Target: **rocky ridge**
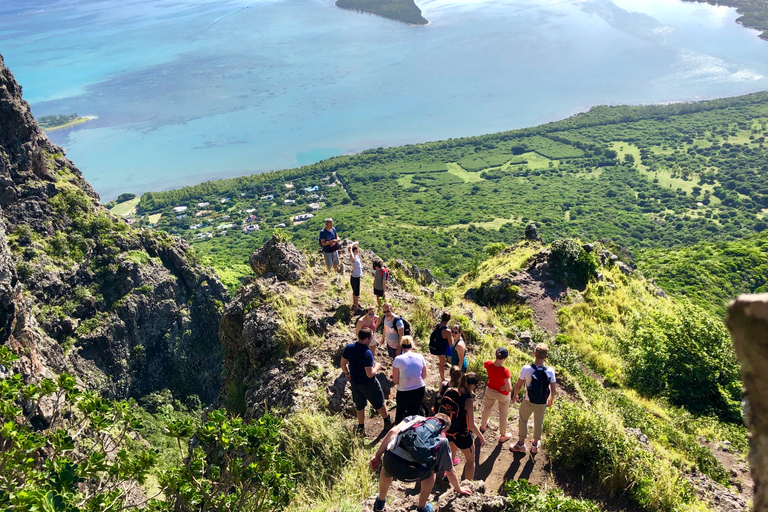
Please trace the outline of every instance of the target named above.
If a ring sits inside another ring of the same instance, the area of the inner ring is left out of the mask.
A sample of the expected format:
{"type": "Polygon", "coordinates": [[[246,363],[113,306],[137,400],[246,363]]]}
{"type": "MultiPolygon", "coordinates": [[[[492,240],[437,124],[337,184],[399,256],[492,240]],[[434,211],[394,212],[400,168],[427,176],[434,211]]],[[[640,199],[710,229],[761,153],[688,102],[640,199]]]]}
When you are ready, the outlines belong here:
{"type": "Polygon", "coordinates": [[[98,203],[99,198],[77,168],[64,156],[64,151],[50,142],[36,123],[19,85],[0,57],[0,249],[0,344],[7,344],[21,357],[15,369],[28,381],[65,371],[75,374],[84,386],[101,391],[112,397],[137,397],[168,386],[179,395],[194,394],[210,402],[219,392],[222,357],[217,338],[219,310],[229,299],[228,294],[214,273],[198,264],[185,241],[147,230],[137,231],[113,216],[98,203]]]}

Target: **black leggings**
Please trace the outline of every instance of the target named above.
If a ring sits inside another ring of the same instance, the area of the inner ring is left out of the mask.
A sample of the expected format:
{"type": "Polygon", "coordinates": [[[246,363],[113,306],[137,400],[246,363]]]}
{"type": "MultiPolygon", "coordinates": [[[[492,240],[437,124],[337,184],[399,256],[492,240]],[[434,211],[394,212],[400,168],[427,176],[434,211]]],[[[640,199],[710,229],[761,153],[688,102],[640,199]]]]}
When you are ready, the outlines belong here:
{"type": "Polygon", "coordinates": [[[396,411],[395,424],[399,423],[407,416],[422,414],[422,407],[425,394],[425,387],[421,387],[410,391],[397,391],[396,396],[396,411]]]}

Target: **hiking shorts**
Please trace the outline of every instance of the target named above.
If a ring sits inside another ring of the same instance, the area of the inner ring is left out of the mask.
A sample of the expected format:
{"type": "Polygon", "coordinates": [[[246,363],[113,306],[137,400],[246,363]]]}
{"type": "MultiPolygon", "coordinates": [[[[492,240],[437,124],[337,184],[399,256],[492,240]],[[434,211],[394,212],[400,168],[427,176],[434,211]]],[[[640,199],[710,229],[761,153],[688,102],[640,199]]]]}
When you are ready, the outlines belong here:
{"type": "Polygon", "coordinates": [[[450,357],[451,354],[450,345],[446,343],[440,347],[434,347],[430,345],[429,348],[429,353],[436,356],[441,356],[450,357]]]}
{"type": "Polygon", "coordinates": [[[364,410],[369,401],[376,411],[384,405],[384,395],[380,384],[378,380],[375,378],[363,384],[350,383],[353,401],[358,411],[364,410]]]}
{"type": "Polygon", "coordinates": [[[380,297],[384,297],[385,291],[382,289],[378,289],[374,287],[373,292],[375,296],[380,297]]]}
{"type": "Polygon", "coordinates": [[[331,268],[334,264],[338,266],[340,262],[339,259],[338,251],[331,252],[323,252],[324,260],[325,258],[325,263],[327,268],[331,268]]]}
{"type": "Polygon", "coordinates": [[[397,352],[398,348],[394,348],[390,346],[387,343],[387,351],[389,356],[393,359],[396,357],[397,357],[397,352]]]}
{"type": "Polygon", "coordinates": [[[386,450],[382,460],[382,464],[387,477],[406,482],[412,482],[425,480],[431,476],[433,472],[428,466],[419,464],[415,462],[406,460],[386,450]]]}
{"type": "Polygon", "coordinates": [[[350,283],[352,288],[352,292],[355,297],[359,297],[360,295],[360,277],[356,277],[352,276],[350,278],[350,283]]]}
{"type": "Polygon", "coordinates": [[[462,450],[468,449],[473,446],[474,441],[473,434],[468,431],[463,433],[447,433],[446,436],[450,442],[456,445],[456,447],[462,450]]]}

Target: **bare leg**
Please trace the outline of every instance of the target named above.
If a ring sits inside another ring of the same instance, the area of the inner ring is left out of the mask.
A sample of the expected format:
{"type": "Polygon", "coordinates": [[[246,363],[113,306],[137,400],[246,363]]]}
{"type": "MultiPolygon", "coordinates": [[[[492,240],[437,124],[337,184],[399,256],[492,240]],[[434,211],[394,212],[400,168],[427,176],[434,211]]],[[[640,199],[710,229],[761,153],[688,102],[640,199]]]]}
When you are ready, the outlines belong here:
{"type": "Polygon", "coordinates": [[[385,500],[389,489],[393,480],[393,478],[386,476],[385,470],[384,471],[383,465],[380,472],[380,481],[379,500],[385,500]]]}
{"type": "Polygon", "coordinates": [[[356,411],[358,423],[358,425],[363,425],[365,420],[365,410],[359,410],[357,411],[356,411]]]}
{"type": "Polygon", "coordinates": [[[384,405],[379,409],[377,411],[382,417],[385,420],[389,419],[388,411],[387,410],[386,405],[384,405]]]}
{"type": "Polygon", "coordinates": [[[436,480],[436,474],[432,472],[431,476],[426,479],[421,481],[421,486],[418,503],[418,507],[422,508],[426,506],[427,503],[435,482],[436,480]]]}
{"type": "Polygon", "coordinates": [[[438,368],[440,380],[441,382],[445,381],[445,369],[446,357],[443,355],[439,356],[438,355],[439,361],[439,366],[438,368]]]}
{"type": "Polygon", "coordinates": [[[466,463],[464,467],[464,478],[468,480],[474,480],[475,472],[475,463],[474,446],[474,442],[473,445],[469,448],[461,450],[464,454],[466,459],[466,463]]]}

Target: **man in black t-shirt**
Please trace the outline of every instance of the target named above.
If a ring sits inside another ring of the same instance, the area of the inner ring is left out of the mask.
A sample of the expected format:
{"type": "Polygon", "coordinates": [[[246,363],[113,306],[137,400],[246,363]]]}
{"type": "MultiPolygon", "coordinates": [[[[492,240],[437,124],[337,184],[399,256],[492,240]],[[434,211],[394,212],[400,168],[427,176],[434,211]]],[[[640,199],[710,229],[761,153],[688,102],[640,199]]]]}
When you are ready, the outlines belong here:
{"type": "Polygon", "coordinates": [[[373,334],[369,328],[362,328],[358,333],[358,342],[348,344],[343,351],[340,366],[352,390],[352,395],[356,408],[358,422],[357,433],[364,435],[365,408],[368,402],[377,410],[384,420],[384,427],[389,430],[392,426],[385,403],[385,399],[380,383],[375,377],[380,368],[380,363],[374,363],[373,355],[368,346],[373,334]]]}

